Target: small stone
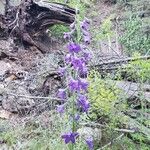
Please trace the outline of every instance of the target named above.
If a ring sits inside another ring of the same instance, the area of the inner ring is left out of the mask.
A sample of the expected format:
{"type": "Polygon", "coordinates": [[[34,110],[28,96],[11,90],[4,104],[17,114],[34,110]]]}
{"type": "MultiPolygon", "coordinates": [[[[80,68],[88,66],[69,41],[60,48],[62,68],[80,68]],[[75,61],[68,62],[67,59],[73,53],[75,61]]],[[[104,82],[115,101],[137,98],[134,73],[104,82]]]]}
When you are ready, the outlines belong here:
{"type": "Polygon", "coordinates": [[[83,128],[78,129],[78,131],[77,131],[81,137],[85,138],[85,139],[89,138],[93,138],[95,140],[99,140],[100,141],[102,137],[102,133],[101,129],[97,128],[85,127],[81,127],[83,128]]]}

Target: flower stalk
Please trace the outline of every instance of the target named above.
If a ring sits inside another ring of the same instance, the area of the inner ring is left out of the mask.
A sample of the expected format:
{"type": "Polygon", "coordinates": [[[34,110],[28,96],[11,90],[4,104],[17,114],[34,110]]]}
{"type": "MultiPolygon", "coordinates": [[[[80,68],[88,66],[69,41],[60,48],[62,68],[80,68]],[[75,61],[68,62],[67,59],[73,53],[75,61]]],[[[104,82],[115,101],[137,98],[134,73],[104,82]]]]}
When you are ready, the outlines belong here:
{"type": "MultiPolygon", "coordinates": [[[[64,34],[64,38],[68,41],[68,53],[65,58],[65,62],[66,66],[62,68],[59,68],[59,72],[61,76],[65,77],[67,81],[67,87],[64,89],[59,89],[58,92],[57,96],[62,99],[63,103],[59,106],[57,106],[57,110],[61,115],[65,113],[65,109],[69,108],[68,110],[72,109],[71,110],[70,116],[72,123],[71,131],[65,133],[61,136],[65,143],[67,144],[71,143],[70,150],[73,150],[77,139],[80,136],[77,132],[77,125],[80,118],[79,114],[85,113],[89,113],[88,112],[90,108],[90,104],[88,100],[86,95],[89,84],[86,79],[87,77],[88,71],[87,66],[89,59],[90,61],[91,56],[87,48],[90,43],[91,38],[89,33],[89,29],[90,23],[88,19],[83,20],[79,25],[79,22],[74,22],[74,23],[70,25],[70,32],[64,34]],[[76,41],[73,37],[74,32],[77,32],[77,38],[76,41]],[[77,44],[80,42],[81,38],[80,39],[81,34],[82,32],[82,41],[84,41],[80,44],[77,44]],[[69,93],[69,95],[66,94],[69,93]]],[[[86,141],[88,148],[90,144],[86,141]]]]}

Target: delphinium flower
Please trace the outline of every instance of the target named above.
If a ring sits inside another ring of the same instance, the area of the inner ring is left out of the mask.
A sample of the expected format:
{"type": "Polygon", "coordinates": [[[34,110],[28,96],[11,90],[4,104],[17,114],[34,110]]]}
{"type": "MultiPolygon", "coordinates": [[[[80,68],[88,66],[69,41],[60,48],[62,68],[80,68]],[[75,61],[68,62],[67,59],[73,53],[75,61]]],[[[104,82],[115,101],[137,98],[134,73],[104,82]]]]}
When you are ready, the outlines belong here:
{"type": "Polygon", "coordinates": [[[67,96],[65,89],[59,89],[57,95],[57,97],[61,99],[61,100],[65,100],[67,96]]]}
{"type": "Polygon", "coordinates": [[[85,64],[82,66],[83,67],[78,70],[80,76],[85,78],[86,76],[87,78],[88,70],[88,69],[86,65],[85,64]]]}
{"type": "Polygon", "coordinates": [[[82,95],[80,95],[77,102],[77,106],[82,109],[83,112],[88,112],[89,108],[90,108],[90,104],[89,101],[88,101],[86,96],[82,95]]]}
{"type": "Polygon", "coordinates": [[[80,90],[79,83],[78,85],[78,80],[74,80],[72,77],[69,81],[69,87],[70,91],[76,91],[80,90]]]}
{"type": "Polygon", "coordinates": [[[66,69],[65,67],[61,67],[58,69],[58,73],[62,76],[64,76],[65,75],[66,69]]]}
{"type": "Polygon", "coordinates": [[[70,44],[69,42],[68,48],[70,53],[74,53],[73,52],[77,53],[81,51],[81,48],[79,44],[72,42],[70,44]]]}
{"type": "Polygon", "coordinates": [[[92,58],[92,54],[88,51],[83,51],[83,56],[82,57],[84,62],[88,63],[91,59],[92,58]]]}
{"type": "Polygon", "coordinates": [[[82,68],[83,66],[83,60],[82,62],[81,58],[75,57],[73,57],[71,62],[75,70],[76,69],[77,70],[82,68]]]}
{"type": "Polygon", "coordinates": [[[88,83],[86,79],[79,79],[78,82],[79,88],[82,90],[87,91],[89,83],[88,83]]]}
{"type": "Polygon", "coordinates": [[[57,108],[57,112],[61,114],[63,114],[65,111],[65,105],[63,103],[62,105],[58,105],[57,108]]]}
{"type": "Polygon", "coordinates": [[[69,40],[71,37],[71,33],[69,31],[68,33],[64,33],[64,39],[65,39],[69,40]]]}
{"type": "Polygon", "coordinates": [[[80,115],[79,114],[75,114],[73,119],[76,121],[78,121],[80,119],[80,115]]]}
{"type": "Polygon", "coordinates": [[[71,63],[72,57],[72,55],[71,54],[67,54],[65,57],[65,61],[67,64],[71,63]]]}
{"type": "MultiPolygon", "coordinates": [[[[57,96],[62,100],[68,99],[65,102],[59,106],[57,106],[57,110],[60,114],[67,113],[65,110],[68,106],[71,111],[67,114],[71,117],[68,117],[72,123],[71,132],[66,133],[61,136],[62,140],[63,138],[66,144],[70,143],[75,144],[76,140],[79,135],[76,131],[77,131],[76,124],[79,122],[80,116],[83,112],[88,113],[88,112],[90,108],[90,104],[86,95],[86,94],[89,84],[86,79],[88,72],[88,70],[87,65],[91,58],[91,54],[89,52],[87,47],[90,43],[91,39],[89,32],[90,23],[88,19],[84,19],[86,20],[82,21],[80,26],[83,37],[83,43],[81,44],[72,39],[73,35],[76,30],[76,22],[70,25],[70,32],[65,33],[64,36],[65,39],[68,40],[68,44],[67,49],[68,49],[68,53],[65,57],[65,61],[66,67],[60,68],[59,67],[59,72],[61,76],[65,76],[67,81],[66,88],[64,89],[59,89],[57,96]],[[69,94],[69,97],[66,93],[67,90],[69,94]]],[[[94,147],[92,144],[92,140],[87,138],[86,142],[90,150],[94,147]]]]}
{"type": "Polygon", "coordinates": [[[90,137],[86,139],[86,143],[88,146],[89,150],[94,150],[94,146],[93,139],[94,138],[90,137]]]}
{"type": "Polygon", "coordinates": [[[68,132],[70,133],[66,133],[61,136],[64,140],[66,144],[70,143],[70,142],[74,144],[76,139],[79,135],[77,132],[68,132]]]}

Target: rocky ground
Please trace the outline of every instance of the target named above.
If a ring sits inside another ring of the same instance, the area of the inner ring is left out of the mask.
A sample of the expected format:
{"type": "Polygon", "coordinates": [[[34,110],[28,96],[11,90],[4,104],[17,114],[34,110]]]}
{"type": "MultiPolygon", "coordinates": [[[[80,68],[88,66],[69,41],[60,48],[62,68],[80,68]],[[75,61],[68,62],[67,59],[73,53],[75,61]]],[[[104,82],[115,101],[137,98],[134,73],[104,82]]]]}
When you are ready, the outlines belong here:
{"type": "MultiPolygon", "coordinates": [[[[20,115],[28,114],[31,110],[34,111],[35,109],[41,112],[42,111],[49,107],[47,101],[48,100],[43,99],[31,98],[36,96],[43,97],[55,97],[55,94],[58,88],[62,86],[63,84],[57,74],[57,69],[62,62],[63,56],[66,52],[64,44],[61,40],[53,37],[50,45],[50,50],[47,54],[42,54],[35,46],[29,47],[24,47],[22,44],[18,47],[14,45],[10,38],[8,41],[2,40],[0,42],[0,76],[1,98],[1,108],[7,111],[12,113],[16,113],[20,115]],[[43,105],[43,108],[37,106],[39,105],[43,105]]],[[[96,45],[94,48],[92,45],[92,49],[94,57],[93,61],[95,64],[95,60],[100,61],[107,56],[121,57],[121,52],[118,48],[116,52],[116,40],[112,38],[110,42],[115,44],[111,44],[111,48],[107,45],[107,41],[102,42],[104,43],[98,42],[102,46],[98,49],[96,45]]],[[[91,30],[98,30],[103,20],[109,16],[113,11],[111,5],[104,4],[98,1],[96,7],[91,7],[92,10],[88,17],[91,18],[93,13],[98,11],[97,15],[93,17],[91,30]]]]}

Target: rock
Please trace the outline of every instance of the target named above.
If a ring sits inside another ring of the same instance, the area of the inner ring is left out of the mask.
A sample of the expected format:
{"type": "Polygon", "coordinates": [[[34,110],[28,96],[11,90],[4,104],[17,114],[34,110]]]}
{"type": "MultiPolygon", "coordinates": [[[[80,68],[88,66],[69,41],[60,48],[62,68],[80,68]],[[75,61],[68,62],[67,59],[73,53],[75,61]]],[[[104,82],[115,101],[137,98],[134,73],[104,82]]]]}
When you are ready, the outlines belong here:
{"type": "Polygon", "coordinates": [[[4,15],[5,13],[5,0],[0,0],[0,14],[4,15]]]}
{"type": "Polygon", "coordinates": [[[0,61],[0,76],[2,76],[11,68],[9,63],[3,62],[5,61],[0,61]]]}
{"type": "Polygon", "coordinates": [[[5,110],[0,110],[0,118],[3,119],[8,119],[12,116],[10,115],[14,115],[10,112],[5,110]]]}
{"type": "Polygon", "coordinates": [[[102,137],[102,133],[101,129],[97,128],[85,127],[81,127],[83,128],[78,129],[78,131],[77,131],[81,137],[83,137],[85,139],[92,137],[94,140],[99,140],[100,141],[102,137]]]}
{"type": "MultiPolygon", "coordinates": [[[[12,94],[10,93],[9,95],[9,92],[7,96],[6,94],[3,100],[2,103],[3,108],[8,111],[17,113],[21,115],[24,115],[29,113],[35,104],[33,99],[27,98],[31,96],[30,95],[24,87],[20,86],[19,88],[18,86],[18,89],[13,89],[12,87],[11,92],[12,90],[14,91],[16,90],[16,92],[12,92],[12,94]],[[19,95],[23,95],[24,96],[19,96],[19,95]]],[[[14,87],[16,88],[16,84],[14,87]]]]}

